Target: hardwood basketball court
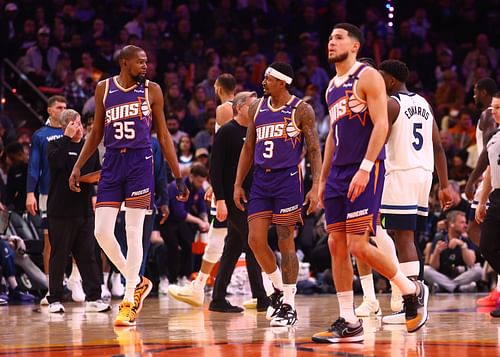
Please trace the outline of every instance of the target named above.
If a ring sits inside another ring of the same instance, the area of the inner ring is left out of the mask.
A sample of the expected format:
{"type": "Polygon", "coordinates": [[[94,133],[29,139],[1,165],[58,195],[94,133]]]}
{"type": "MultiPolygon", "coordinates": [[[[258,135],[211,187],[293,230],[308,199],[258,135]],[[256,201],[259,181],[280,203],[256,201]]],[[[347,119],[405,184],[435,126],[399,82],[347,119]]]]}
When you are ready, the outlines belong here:
{"type": "MultiPolygon", "coordinates": [[[[407,333],[404,326],[382,325],[380,319],[372,318],[364,319],[365,342],[361,344],[322,345],[311,342],[310,338],[312,334],[329,326],[338,315],[336,295],[297,296],[299,322],[295,328],[271,328],[263,313],[257,314],[255,310],[246,310],[241,314],[223,314],[208,311],[207,302],[203,308],[193,308],[165,297],[147,299],[136,327],[113,328],[113,323],[119,301],[113,300],[113,311],[109,313],[85,313],[83,304],[65,303],[66,314],[49,314],[46,307],[26,305],[0,307],[1,318],[0,333],[0,356],[19,354],[25,356],[160,356],[167,355],[188,357],[193,356],[222,357],[245,356],[283,356],[287,357],[316,355],[327,356],[469,356],[500,356],[500,320],[490,318],[487,309],[476,311],[475,303],[478,294],[432,295],[430,301],[430,318],[426,326],[415,334],[407,333]]],[[[380,301],[385,313],[389,312],[390,295],[381,295],[380,301]]],[[[236,296],[230,299],[232,303],[241,304],[247,297],[236,296]]],[[[355,296],[356,303],[361,303],[361,296],[355,296]]]]}

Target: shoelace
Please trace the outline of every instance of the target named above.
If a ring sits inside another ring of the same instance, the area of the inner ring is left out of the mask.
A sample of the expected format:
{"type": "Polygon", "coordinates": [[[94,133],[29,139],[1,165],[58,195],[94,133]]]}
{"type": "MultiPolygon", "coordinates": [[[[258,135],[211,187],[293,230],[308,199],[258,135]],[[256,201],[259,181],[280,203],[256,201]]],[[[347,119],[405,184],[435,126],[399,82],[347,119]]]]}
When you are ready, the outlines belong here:
{"type": "Polygon", "coordinates": [[[330,327],[327,331],[331,332],[337,329],[342,331],[343,330],[348,327],[347,324],[347,323],[344,318],[338,318],[330,327]]]}
{"type": "Polygon", "coordinates": [[[281,292],[274,292],[271,296],[271,306],[273,306],[275,308],[280,305],[281,297],[281,292]]]}
{"type": "Polygon", "coordinates": [[[285,304],[284,306],[283,304],[277,315],[279,317],[284,318],[289,316],[287,315],[293,315],[293,310],[291,307],[291,306],[285,304]]]}

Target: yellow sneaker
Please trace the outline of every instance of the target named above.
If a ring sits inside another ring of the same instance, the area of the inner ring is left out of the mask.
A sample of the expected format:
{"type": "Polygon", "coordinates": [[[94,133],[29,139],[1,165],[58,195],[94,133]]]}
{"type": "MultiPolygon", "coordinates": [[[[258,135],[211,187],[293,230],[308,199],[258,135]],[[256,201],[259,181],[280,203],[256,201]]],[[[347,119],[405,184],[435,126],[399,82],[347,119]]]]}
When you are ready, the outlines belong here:
{"type": "Polygon", "coordinates": [[[132,303],[126,300],[124,300],[119,306],[119,311],[114,323],[115,326],[134,326],[136,323],[136,314],[137,316],[136,307],[132,303]]]}
{"type": "Polygon", "coordinates": [[[134,295],[134,303],[136,310],[137,315],[141,310],[143,305],[143,302],[147,296],[148,296],[152,289],[153,285],[151,281],[145,277],[141,276],[141,280],[137,285],[135,288],[134,295]]]}

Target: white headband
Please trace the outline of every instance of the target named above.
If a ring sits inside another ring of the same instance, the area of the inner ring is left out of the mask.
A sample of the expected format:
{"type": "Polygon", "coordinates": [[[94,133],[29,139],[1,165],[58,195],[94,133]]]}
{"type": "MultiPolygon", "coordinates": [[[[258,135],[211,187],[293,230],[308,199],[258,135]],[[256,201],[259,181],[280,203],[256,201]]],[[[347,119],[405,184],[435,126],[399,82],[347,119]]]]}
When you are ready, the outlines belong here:
{"type": "Polygon", "coordinates": [[[265,72],[265,75],[270,75],[280,80],[286,81],[285,82],[285,83],[290,84],[292,83],[293,79],[290,77],[273,68],[269,67],[268,67],[265,72]]]}

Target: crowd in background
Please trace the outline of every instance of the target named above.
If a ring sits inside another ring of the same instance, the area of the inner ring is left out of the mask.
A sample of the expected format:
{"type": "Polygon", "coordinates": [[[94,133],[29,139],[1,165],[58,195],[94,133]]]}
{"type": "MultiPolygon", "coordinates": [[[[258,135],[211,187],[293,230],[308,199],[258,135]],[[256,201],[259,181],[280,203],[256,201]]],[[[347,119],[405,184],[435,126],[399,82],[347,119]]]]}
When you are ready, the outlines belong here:
{"type": "MultiPolygon", "coordinates": [[[[467,203],[461,196],[463,187],[477,160],[475,129],[480,112],[473,99],[474,84],[488,76],[500,84],[499,51],[497,28],[500,13],[499,0],[423,1],[395,5],[393,26],[389,26],[385,1],[373,1],[370,6],[360,2],[313,0],[240,0],[236,1],[110,0],[56,0],[44,1],[24,0],[9,2],[0,0],[0,33],[3,53],[19,67],[43,92],[64,95],[70,107],[81,113],[84,120],[90,125],[94,109],[94,92],[97,81],[118,74],[117,55],[124,45],[133,44],[144,48],[148,56],[148,78],[159,83],[163,90],[167,125],[177,147],[182,171],[187,178],[194,161],[207,168],[215,130],[215,109],[218,104],[213,85],[220,73],[232,73],[237,81],[237,91],[250,90],[262,94],[261,82],[267,65],[275,61],[290,62],[296,73],[290,92],[303,98],[314,107],[319,135],[324,141],[330,126],[323,94],[335,68],[327,63],[326,44],[334,23],[349,22],[360,25],[366,40],[360,56],[373,58],[377,64],[386,59],[399,59],[407,63],[411,71],[408,88],[424,96],[433,106],[447,157],[450,178],[456,191],[455,207],[464,211],[467,203]]],[[[1,116],[0,202],[14,211],[24,212],[26,194],[23,182],[28,159],[31,133],[37,128],[18,127],[24,118],[1,116]]],[[[326,245],[321,215],[317,213],[300,232],[298,246],[306,261],[312,261],[326,245]]],[[[420,238],[422,248],[434,239],[435,232],[447,231],[452,222],[439,227],[440,209],[434,204],[430,214],[429,231],[420,238]]],[[[311,269],[317,274],[330,267],[326,260],[314,259],[311,269]]],[[[431,204],[437,202],[431,194],[431,204]]],[[[386,289],[380,281],[380,290],[386,289]]]]}

